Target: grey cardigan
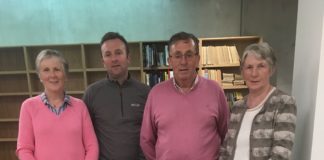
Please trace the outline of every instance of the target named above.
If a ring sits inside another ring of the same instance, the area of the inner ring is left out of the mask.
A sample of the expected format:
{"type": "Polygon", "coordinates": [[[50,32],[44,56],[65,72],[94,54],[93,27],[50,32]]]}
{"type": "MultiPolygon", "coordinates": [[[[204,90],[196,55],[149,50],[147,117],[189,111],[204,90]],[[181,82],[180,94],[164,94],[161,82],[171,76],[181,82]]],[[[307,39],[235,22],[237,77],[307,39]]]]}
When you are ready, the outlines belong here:
{"type": "MultiPolygon", "coordinates": [[[[268,98],[265,102],[263,107],[259,113],[254,118],[250,134],[250,150],[249,148],[250,156],[250,160],[287,160],[291,159],[292,153],[292,149],[294,142],[296,122],[296,114],[297,110],[294,98],[288,95],[277,89],[268,97],[268,98]]],[[[234,105],[231,111],[230,122],[228,131],[220,150],[220,155],[219,160],[233,160],[234,158],[237,137],[241,126],[242,120],[247,109],[246,100],[247,102],[247,97],[244,97],[243,100],[237,101],[234,105]]]]}

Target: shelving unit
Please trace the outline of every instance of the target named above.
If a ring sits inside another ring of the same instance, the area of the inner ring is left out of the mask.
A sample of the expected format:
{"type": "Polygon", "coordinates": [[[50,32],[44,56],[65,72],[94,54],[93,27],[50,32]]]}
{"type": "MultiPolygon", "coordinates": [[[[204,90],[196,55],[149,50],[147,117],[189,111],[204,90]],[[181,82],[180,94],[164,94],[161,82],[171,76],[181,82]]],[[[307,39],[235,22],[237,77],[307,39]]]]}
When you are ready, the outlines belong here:
{"type": "MultiPolygon", "coordinates": [[[[76,97],[81,98],[85,90],[89,85],[98,80],[106,77],[106,71],[103,67],[100,48],[100,44],[73,44],[69,45],[56,45],[34,46],[0,47],[0,132],[0,155],[1,159],[12,160],[17,160],[15,153],[18,129],[18,122],[21,103],[28,98],[39,94],[43,91],[43,87],[39,80],[35,67],[35,59],[38,53],[44,49],[54,49],[62,52],[70,65],[70,70],[66,86],[66,90],[68,94],[76,97]]],[[[166,41],[154,41],[152,42],[133,42],[129,43],[131,63],[129,66],[129,71],[134,78],[147,84],[149,74],[162,72],[166,76],[172,72],[167,63],[167,58],[168,54],[166,41]],[[153,54],[157,54],[154,59],[155,63],[148,65],[148,59],[147,54],[148,46],[153,54]],[[164,60],[156,60],[161,58],[164,60]]],[[[260,37],[249,36],[251,37],[204,38],[200,39],[200,49],[205,46],[219,46],[234,45],[241,56],[244,48],[249,44],[261,41],[260,37]]],[[[206,66],[201,63],[197,69],[202,76],[204,70],[219,69],[225,72],[234,73],[239,73],[239,64],[232,64],[212,65],[206,66]]],[[[246,85],[238,86],[224,86],[225,93],[239,92],[246,91],[246,85]]]]}
{"type": "Polygon", "coordinates": [[[200,38],[200,48],[201,62],[199,68],[199,72],[202,76],[206,71],[213,70],[219,70],[217,78],[212,80],[216,80],[221,85],[224,90],[227,97],[228,102],[230,106],[237,100],[242,98],[243,96],[247,94],[247,87],[241,79],[240,74],[240,64],[239,60],[243,53],[245,48],[249,45],[253,43],[261,42],[263,38],[256,36],[247,36],[243,37],[235,37],[213,38],[200,38]],[[231,78],[232,83],[226,83],[225,77],[232,74],[232,80],[231,78]],[[234,81],[243,83],[242,84],[234,83],[234,81]],[[219,59],[219,61],[211,61],[216,59],[219,59]],[[212,60],[207,59],[212,57],[212,60]]]}
{"type": "Polygon", "coordinates": [[[143,69],[145,77],[144,81],[148,86],[152,87],[156,84],[162,81],[166,80],[170,78],[170,67],[169,69],[167,58],[168,60],[168,48],[167,50],[168,45],[167,41],[154,41],[152,42],[143,42],[142,46],[143,64],[143,69]]]}
{"type": "Polygon", "coordinates": [[[21,102],[25,99],[29,97],[30,93],[28,87],[28,83],[26,67],[25,62],[25,56],[23,47],[4,47],[0,49],[0,79],[1,83],[0,88],[0,155],[1,159],[17,159],[15,155],[16,142],[18,130],[18,123],[19,113],[21,102]]]}

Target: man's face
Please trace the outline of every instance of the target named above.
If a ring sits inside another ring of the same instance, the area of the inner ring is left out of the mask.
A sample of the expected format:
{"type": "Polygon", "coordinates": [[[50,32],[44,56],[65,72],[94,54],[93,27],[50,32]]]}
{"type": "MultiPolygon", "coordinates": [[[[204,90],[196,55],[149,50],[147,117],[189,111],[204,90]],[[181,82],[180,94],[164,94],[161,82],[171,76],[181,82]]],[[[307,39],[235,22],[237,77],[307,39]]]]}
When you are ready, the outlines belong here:
{"type": "Polygon", "coordinates": [[[174,73],[174,77],[178,83],[180,83],[179,85],[183,85],[181,83],[184,82],[193,81],[197,75],[196,70],[197,66],[198,67],[200,57],[199,56],[195,50],[195,45],[193,40],[189,39],[190,40],[180,40],[176,42],[172,45],[170,47],[170,56],[168,60],[169,63],[172,68],[174,73]]]}
{"type": "Polygon", "coordinates": [[[110,78],[115,79],[119,79],[123,77],[127,77],[128,71],[128,66],[130,62],[130,59],[128,55],[127,56],[126,48],[125,44],[119,39],[112,39],[104,42],[101,47],[102,59],[104,67],[105,67],[110,78]]]}

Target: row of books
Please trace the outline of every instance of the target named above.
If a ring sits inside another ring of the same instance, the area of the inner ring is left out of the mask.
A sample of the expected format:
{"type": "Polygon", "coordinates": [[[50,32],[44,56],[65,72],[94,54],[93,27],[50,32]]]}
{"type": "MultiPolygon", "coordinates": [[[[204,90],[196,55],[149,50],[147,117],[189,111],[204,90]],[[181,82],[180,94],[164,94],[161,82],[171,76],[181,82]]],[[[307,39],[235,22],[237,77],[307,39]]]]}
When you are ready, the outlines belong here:
{"type": "Polygon", "coordinates": [[[202,46],[201,60],[201,64],[204,66],[223,65],[238,65],[240,64],[240,60],[238,52],[235,46],[204,46],[203,48],[202,46]]]}
{"type": "Polygon", "coordinates": [[[169,55],[167,47],[168,47],[167,45],[149,44],[145,45],[144,44],[143,51],[143,61],[144,66],[150,68],[154,67],[158,67],[169,66],[167,58],[168,60],[169,55]]]}
{"type": "Polygon", "coordinates": [[[245,83],[241,75],[240,74],[230,73],[221,73],[223,72],[219,69],[205,69],[204,72],[204,77],[208,79],[214,80],[218,82],[223,86],[231,86],[244,85],[245,83]]]}
{"type": "MultiPolygon", "coordinates": [[[[203,66],[224,65],[239,65],[240,60],[238,52],[235,46],[206,46],[202,47],[201,59],[201,63],[203,66]]],[[[144,66],[149,68],[152,67],[160,67],[167,66],[169,65],[167,60],[169,56],[168,50],[168,46],[165,44],[166,45],[156,44],[144,44],[143,51],[143,56],[144,66]]]]}
{"type": "Polygon", "coordinates": [[[225,95],[227,98],[227,102],[230,107],[233,106],[234,102],[239,100],[243,99],[243,95],[242,92],[240,92],[234,91],[236,92],[231,92],[225,93],[225,95]]]}
{"type": "Polygon", "coordinates": [[[173,71],[154,71],[152,72],[147,72],[145,73],[146,83],[148,86],[152,87],[157,84],[161,82],[169,79],[173,77],[173,71]]]}

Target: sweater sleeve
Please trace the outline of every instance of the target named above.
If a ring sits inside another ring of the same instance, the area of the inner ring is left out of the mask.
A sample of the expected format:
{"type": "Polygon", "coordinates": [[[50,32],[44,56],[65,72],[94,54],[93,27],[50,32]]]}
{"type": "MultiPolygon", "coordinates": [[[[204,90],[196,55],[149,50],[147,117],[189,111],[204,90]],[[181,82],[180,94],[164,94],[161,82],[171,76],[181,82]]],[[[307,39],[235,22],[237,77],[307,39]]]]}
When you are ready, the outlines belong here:
{"type": "Polygon", "coordinates": [[[150,93],[145,106],[143,117],[142,126],[140,136],[140,145],[145,156],[147,160],[156,160],[155,147],[157,137],[156,132],[157,131],[156,128],[152,112],[152,103],[151,105],[152,98],[151,93],[150,93]]]}
{"type": "Polygon", "coordinates": [[[219,94],[219,103],[218,114],[219,116],[217,124],[218,132],[220,136],[221,140],[221,144],[224,140],[228,129],[229,115],[229,108],[227,104],[226,98],[222,89],[221,91],[220,89],[219,94]]]}
{"type": "Polygon", "coordinates": [[[19,128],[17,144],[17,148],[16,153],[20,160],[35,160],[34,153],[35,149],[35,145],[34,141],[35,141],[33,129],[32,118],[29,108],[32,107],[30,103],[26,103],[28,102],[26,101],[22,103],[19,120],[19,128]]]}
{"type": "Polygon", "coordinates": [[[280,102],[278,105],[275,115],[274,124],[274,138],[272,147],[271,151],[271,155],[270,159],[273,160],[287,160],[291,159],[292,155],[292,150],[294,142],[295,133],[297,108],[296,107],[294,98],[290,96],[283,96],[280,102]]]}
{"type": "Polygon", "coordinates": [[[99,149],[97,139],[94,130],[91,120],[90,116],[86,107],[84,103],[82,101],[83,114],[82,112],[83,119],[82,126],[83,124],[82,130],[83,134],[83,142],[85,150],[86,155],[85,156],[85,160],[97,160],[99,155],[99,149]]]}
{"type": "Polygon", "coordinates": [[[94,117],[91,105],[90,106],[91,99],[90,94],[91,96],[91,90],[89,87],[84,93],[83,97],[82,98],[82,99],[86,106],[88,110],[88,112],[90,115],[92,121],[93,121],[93,117],[94,117]]]}

